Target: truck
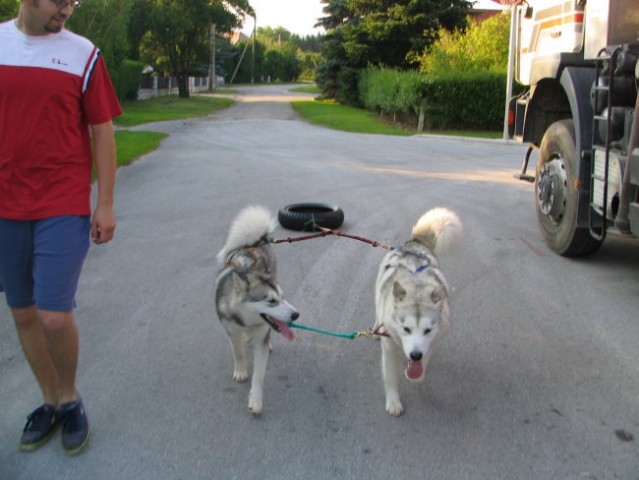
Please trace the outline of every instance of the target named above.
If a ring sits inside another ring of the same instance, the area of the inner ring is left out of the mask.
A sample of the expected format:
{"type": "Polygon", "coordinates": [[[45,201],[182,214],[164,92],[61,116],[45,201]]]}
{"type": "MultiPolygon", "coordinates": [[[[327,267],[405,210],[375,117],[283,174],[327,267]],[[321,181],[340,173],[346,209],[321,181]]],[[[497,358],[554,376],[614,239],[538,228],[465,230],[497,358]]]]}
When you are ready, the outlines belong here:
{"type": "Polygon", "coordinates": [[[512,2],[511,43],[513,76],[523,91],[507,100],[505,136],[529,145],[521,169],[514,177],[534,184],[534,199],[538,225],[546,244],[559,255],[570,257],[584,256],[596,252],[609,233],[639,238],[639,101],[637,95],[639,80],[639,2],[635,0],[520,0],[512,2]],[[533,151],[536,158],[534,175],[528,169],[533,151]]]}

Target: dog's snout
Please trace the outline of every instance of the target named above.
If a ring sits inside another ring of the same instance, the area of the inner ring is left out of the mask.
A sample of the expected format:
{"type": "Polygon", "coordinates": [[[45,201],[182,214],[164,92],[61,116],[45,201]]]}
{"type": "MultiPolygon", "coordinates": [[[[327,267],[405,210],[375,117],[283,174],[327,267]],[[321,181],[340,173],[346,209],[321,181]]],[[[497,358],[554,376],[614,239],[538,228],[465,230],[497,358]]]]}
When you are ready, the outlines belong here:
{"type": "Polygon", "coordinates": [[[416,351],[414,351],[410,353],[410,359],[414,361],[419,361],[421,360],[423,356],[422,352],[416,351]]]}
{"type": "Polygon", "coordinates": [[[295,312],[291,314],[291,320],[294,321],[299,317],[299,313],[297,312],[295,312]]]}

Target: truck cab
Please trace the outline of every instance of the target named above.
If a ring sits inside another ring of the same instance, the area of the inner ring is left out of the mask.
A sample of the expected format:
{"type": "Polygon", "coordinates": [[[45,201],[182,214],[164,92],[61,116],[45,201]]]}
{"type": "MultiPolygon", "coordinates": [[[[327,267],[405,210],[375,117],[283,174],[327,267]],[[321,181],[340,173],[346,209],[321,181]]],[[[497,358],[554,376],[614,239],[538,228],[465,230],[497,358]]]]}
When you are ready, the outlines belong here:
{"type": "Polygon", "coordinates": [[[639,4],[634,0],[531,0],[518,2],[513,8],[515,30],[515,80],[526,88],[524,92],[508,102],[508,136],[530,145],[517,178],[535,183],[535,202],[538,224],[546,242],[552,250],[563,256],[581,256],[596,251],[610,232],[639,237],[639,111],[637,103],[637,86],[639,82],[639,4]],[[534,151],[538,152],[534,176],[528,172],[529,158],[534,151]]]}

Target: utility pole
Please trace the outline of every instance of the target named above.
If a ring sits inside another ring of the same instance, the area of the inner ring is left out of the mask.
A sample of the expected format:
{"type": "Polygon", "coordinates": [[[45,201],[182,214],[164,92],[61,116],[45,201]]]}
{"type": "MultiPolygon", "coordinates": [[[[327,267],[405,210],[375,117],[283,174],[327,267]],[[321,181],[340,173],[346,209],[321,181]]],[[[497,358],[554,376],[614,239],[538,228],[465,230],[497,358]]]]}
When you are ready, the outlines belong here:
{"type": "Polygon", "coordinates": [[[256,17],[253,17],[255,22],[253,31],[251,32],[251,36],[247,42],[243,50],[239,60],[229,82],[229,85],[233,84],[234,79],[244,58],[245,54],[248,49],[249,45],[253,45],[253,54],[251,78],[251,83],[254,83],[254,72],[255,50],[256,23],[256,17]],[[251,37],[254,41],[251,43],[251,37]]]}
{"type": "Polygon", "coordinates": [[[216,24],[212,23],[210,29],[210,39],[211,59],[209,69],[209,73],[208,92],[213,92],[216,88],[216,79],[217,79],[215,66],[216,62],[215,54],[216,50],[216,42],[215,38],[216,34],[216,24]]]}
{"type": "Polygon", "coordinates": [[[255,52],[256,30],[256,13],[253,17],[254,19],[254,23],[252,46],[252,56],[251,75],[251,84],[254,84],[255,59],[255,52]]]}
{"type": "Polygon", "coordinates": [[[507,71],[507,78],[506,91],[503,136],[504,141],[509,138],[508,126],[509,120],[509,104],[512,94],[513,88],[515,59],[516,53],[517,19],[517,8],[516,1],[510,4],[511,15],[510,30],[509,49],[507,71]]]}

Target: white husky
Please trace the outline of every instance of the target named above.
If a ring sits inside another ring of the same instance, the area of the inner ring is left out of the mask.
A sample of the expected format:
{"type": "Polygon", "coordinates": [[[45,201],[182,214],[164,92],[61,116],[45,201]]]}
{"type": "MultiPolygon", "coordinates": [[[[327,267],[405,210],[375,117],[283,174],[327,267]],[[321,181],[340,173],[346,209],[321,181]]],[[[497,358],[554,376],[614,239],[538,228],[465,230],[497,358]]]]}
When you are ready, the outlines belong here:
{"type": "Polygon", "coordinates": [[[244,341],[246,335],[253,346],[253,374],[249,398],[248,407],[252,414],[258,415],[262,412],[263,400],[263,387],[270,349],[270,334],[273,329],[289,340],[294,340],[294,335],[288,324],[298,318],[299,314],[295,308],[283,299],[281,290],[276,281],[276,268],[275,257],[270,248],[267,238],[275,223],[267,209],[256,206],[246,208],[240,212],[231,225],[227,240],[217,258],[224,263],[224,268],[217,277],[215,300],[218,316],[230,339],[234,361],[234,370],[233,377],[236,382],[242,382],[248,379],[248,373],[244,341]]]}
{"type": "Polygon", "coordinates": [[[434,345],[445,333],[449,326],[448,286],[443,274],[439,268],[436,256],[450,252],[458,247],[463,237],[463,227],[456,213],[444,208],[434,208],[424,214],[413,228],[411,239],[399,248],[388,253],[383,259],[377,276],[375,297],[376,307],[376,327],[389,335],[381,338],[382,356],[382,369],[386,399],[386,409],[389,414],[399,417],[404,411],[399,395],[399,374],[402,362],[406,364],[405,375],[411,381],[422,380],[434,345]]]}

